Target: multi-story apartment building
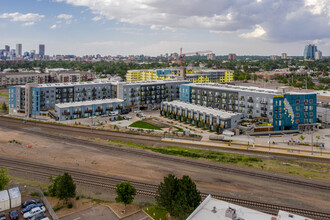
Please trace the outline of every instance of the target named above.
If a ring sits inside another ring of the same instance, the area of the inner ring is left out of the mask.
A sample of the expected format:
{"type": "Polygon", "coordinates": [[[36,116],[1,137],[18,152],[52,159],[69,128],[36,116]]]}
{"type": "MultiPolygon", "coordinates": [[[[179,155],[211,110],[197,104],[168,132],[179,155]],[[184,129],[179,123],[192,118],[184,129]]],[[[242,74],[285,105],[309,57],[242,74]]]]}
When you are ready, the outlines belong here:
{"type": "Polygon", "coordinates": [[[94,116],[107,115],[112,111],[120,110],[118,111],[120,111],[125,108],[124,103],[124,101],[119,99],[104,99],[102,100],[91,101],[79,102],[68,103],[56,104],[55,107],[55,112],[54,116],[60,121],[65,120],[83,118],[94,116]]]}
{"type": "Polygon", "coordinates": [[[280,91],[253,87],[233,86],[229,85],[204,83],[205,84],[189,84],[180,86],[180,99],[181,101],[203,106],[234,112],[243,113],[244,117],[251,118],[262,118],[267,119],[269,123],[273,124],[273,130],[286,130],[297,129],[302,126],[306,127],[314,125],[316,122],[316,94],[311,94],[291,93],[284,90],[280,91]]]}
{"type": "Polygon", "coordinates": [[[48,83],[53,83],[60,82],[58,83],[71,82],[90,81],[96,78],[95,73],[91,72],[69,71],[65,71],[67,72],[53,72],[49,73],[29,72],[16,72],[0,73],[0,86],[20,85],[24,85],[27,83],[35,83],[39,84],[48,83]]]}
{"type": "Polygon", "coordinates": [[[49,74],[33,72],[11,72],[7,73],[0,73],[0,86],[20,85],[23,85],[27,83],[41,83],[39,84],[45,83],[49,83],[51,79],[50,78],[49,74]]]}
{"type": "Polygon", "coordinates": [[[31,117],[33,115],[48,115],[50,110],[55,109],[55,104],[64,103],[79,102],[117,98],[124,100],[126,108],[159,108],[161,101],[170,101],[179,99],[179,89],[181,84],[190,83],[186,81],[150,81],[129,83],[113,82],[107,80],[96,82],[64,83],[40,84],[28,84],[24,86],[15,86],[9,87],[9,105],[10,113],[25,113],[26,117],[31,117]]]}
{"type": "Polygon", "coordinates": [[[24,86],[9,87],[9,108],[11,113],[25,113],[26,117],[31,117],[33,115],[47,115],[49,110],[55,108],[55,104],[60,103],[64,103],[95,100],[105,99],[109,99],[113,97],[117,97],[117,93],[116,88],[114,90],[111,86],[116,86],[108,82],[100,82],[93,82],[71,83],[63,83],[41,84],[28,84],[24,86]]]}
{"type": "Polygon", "coordinates": [[[163,80],[157,81],[146,81],[142,82],[122,83],[117,83],[118,98],[124,100],[126,108],[145,108],[152,109],[159,108],[162,101],[169,101],[178,100],[180,96],[179,92],[181,84],[190,83],[187,81],[163,80]]]}
{"type": "MultiPolygon", "coordinates": [[[[186,80],[196,83],[206,83],[210,82],[217,83],[227,83],[233,81],[233,71],[229,70],[222,70],[202,69],[195,69],[191,70],[186,70],[185,79],[186,80]]],[[[141,81],[160,80],[171,79],[175,78],[179,75],[180,69],[159,69],[157,70],[132,70],[127,72],[126,77],[127,82],[141,81]]]]}
{"type": "Polygon", "coordinates": [[[161,107],[160,114],[166,117],[189,123],[196,126],[206,128],[216,132],[221,133],[225,129],[236,128],[243,117],[243,113],[230,112],[213,108],[197,105],[192,104],[179,101],[173,101],[171,102],[162,102],[161,107]]]}

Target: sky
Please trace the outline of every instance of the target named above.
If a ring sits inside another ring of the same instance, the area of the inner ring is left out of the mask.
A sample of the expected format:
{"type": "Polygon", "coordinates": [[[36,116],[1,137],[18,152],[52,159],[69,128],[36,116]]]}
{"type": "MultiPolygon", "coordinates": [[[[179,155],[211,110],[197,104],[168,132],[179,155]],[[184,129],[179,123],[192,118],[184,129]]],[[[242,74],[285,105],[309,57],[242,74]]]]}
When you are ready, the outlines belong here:
{"type": "Polygon", "coordinates": [[[315,43],[325,56],[330,56],[330,0],[1,0],[0,15],[0,50],[7,44],[14,48],[17,43],[22,43],[24,51],[37,50],[39,44],[46,44],[46,54],[50,55],[59,54],[90,55],[94,54],[109,55],[137,55],[141,54],[155,56],[161,54],[178,52],[182,46],[184,52],[211,50],[217,55],[225,55],[229,53],[235,53],[239,55],[259,55],[266,56],[286,53],[290,56],[302,56],[305,45],[311,43],[315,43]]]}

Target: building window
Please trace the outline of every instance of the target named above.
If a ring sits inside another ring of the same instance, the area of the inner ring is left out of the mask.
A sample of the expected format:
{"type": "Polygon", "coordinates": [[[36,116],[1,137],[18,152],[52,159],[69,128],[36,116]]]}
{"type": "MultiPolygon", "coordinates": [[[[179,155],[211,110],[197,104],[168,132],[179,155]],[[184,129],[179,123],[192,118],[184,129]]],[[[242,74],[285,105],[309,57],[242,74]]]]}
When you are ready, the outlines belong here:
{"type": "Polygon", "coordinates": [[[309,119],[309,122],[312,123],[313,123],[313,119],[309,119]]]}
{"type": "Polygon", "coordinates": [[[313,103],[313,99],[310,99],[309,102],[311,105],[313,103]]]}
{"type": "Polygon", "coordinates": [[[296,124],[299,124],[299,119],[296,119],[295,123],[296,121],[296,124]]]}
{"type": "Polygon", "coordinates": [[[296,106],[296,111],[300,111],[300,106],[296,106]]]}
{"type": "Polygon", "coordinates": [[[300,100],[296,100],[296,104],[299,104],[300,102],[300,100]]]}
{"type": "Polygon", "coordinates": [[[309,115],[311,117],[313,117],[313,112],[310,112],[309,115]]]}
{"type": "Polygon", "coordinates": [[[309,110],[312,111],[313,110],[313,106],[309,106],[309,110]]]}
{"type": "Polygon", "coordinates": [[[296,117],[300,118],[298,117],[300,117],[300,113],[296,113],[296,117]]]}

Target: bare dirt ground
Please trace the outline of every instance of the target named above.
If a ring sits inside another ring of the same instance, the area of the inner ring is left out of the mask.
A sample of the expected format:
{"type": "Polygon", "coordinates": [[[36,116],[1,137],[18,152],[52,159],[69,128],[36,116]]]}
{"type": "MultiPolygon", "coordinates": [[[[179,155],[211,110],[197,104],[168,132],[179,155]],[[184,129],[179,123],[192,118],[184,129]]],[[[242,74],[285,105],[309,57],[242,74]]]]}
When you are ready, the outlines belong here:
{"type": "Polygon", "coordinates": [[[220,193],[231,196],[247,199],[252,199],[265,202],[325,211],[330,213],[330,194],[307,188],[302,188],[288,184],[284,184],[269,182],[251,177],[243,176],[237,176],[226,173],[221,173],[203,168],[192,167],[187,165],[144,157],[122,152],[118,152],[96,149],[87,145],[80,145],[72,143],[66,143],[59,138],[57,141],[28,133],[2,128],[0,128],[0,155],[43,163],[67,167],[72,167],[100,173],[124,177],[138,180],[151,182],[157,184],[166,176],[171,172],[178,176],[189,175],[196,183],[199,189],[204,192],[215,193],[220,193]],[[14,139],[20,143],[8,143],[14,139]],[[33,148],[26,148],[29,144],[33,148]]]}

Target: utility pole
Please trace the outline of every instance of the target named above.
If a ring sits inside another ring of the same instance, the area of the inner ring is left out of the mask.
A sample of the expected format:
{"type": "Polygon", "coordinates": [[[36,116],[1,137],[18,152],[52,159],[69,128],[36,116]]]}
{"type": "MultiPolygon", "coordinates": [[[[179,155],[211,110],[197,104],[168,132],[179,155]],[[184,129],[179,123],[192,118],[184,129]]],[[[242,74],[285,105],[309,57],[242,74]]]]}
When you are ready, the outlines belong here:
{"type": "Polygon", "coordinates": [[[269,148],[269,152],[270,150],[270,126],[268,124],[268,135],[269,133],[268,137],[269,136],[268,140],[269,148]]]}
{"type": "Polygon", "coordinates": [[[306,91],[308,89],[307,84],[307,72],[306,75],[306,91]]]}
{"type": "Polygon", "coordinates": [[[313,154],[313,134],[312,130],[310,130],[311,134],[311,138],[312,146],[312,156],[313,154]]]}

